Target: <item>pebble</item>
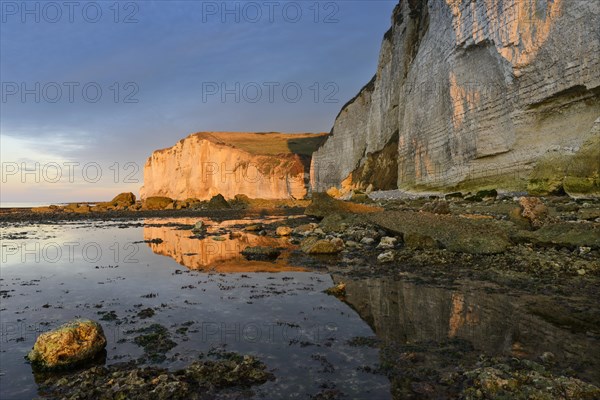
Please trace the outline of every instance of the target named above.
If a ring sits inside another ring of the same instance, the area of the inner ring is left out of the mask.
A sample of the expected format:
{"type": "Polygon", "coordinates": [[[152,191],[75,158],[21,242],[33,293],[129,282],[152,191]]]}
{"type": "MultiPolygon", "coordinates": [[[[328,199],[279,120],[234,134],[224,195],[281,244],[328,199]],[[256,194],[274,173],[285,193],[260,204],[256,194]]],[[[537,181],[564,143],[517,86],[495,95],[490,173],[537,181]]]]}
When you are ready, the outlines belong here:
{"type": "Polygon", "coordinates": [[[361,244],[370,245],[374,243],[375,241],[375,239],[368,237],[363,237],[360,241],[361,244]]]}
{"type": "Polygon", "coordinates": [[[388,263],[393,261],[394,259],[394,253],[391,251],[386,251],[386,252],[379,254],[377,258],[378,262],[383,263],[388,263]]]}
{"type": "Polygon", "coordinates": [[[382,237],[377,247],[379,249],[390,249],[394,248],[397,241],[397,239],[393,237],[389,237],[386,236],[382,237]]]}

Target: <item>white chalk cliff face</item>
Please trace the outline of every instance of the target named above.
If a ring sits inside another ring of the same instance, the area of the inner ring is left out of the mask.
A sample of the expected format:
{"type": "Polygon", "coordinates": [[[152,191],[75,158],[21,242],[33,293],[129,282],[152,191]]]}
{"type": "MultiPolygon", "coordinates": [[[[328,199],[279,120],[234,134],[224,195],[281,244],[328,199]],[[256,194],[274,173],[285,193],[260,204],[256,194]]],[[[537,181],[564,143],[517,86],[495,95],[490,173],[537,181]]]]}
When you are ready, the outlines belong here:
{"type": "MultiPolygon", "coordinates": [[[[328,140],[312,157],[311,180],[314,190],[323,191],[333,186],[346,189],[366,187],[371,184],[376,189],[441,190],[490,187],[501,189],[524,190],[531,183],[532,173],[553,180],[536,169],[539,161],[550,154],[572,158],[592,138],[594,122],[600,115],[600,2],[585,0],[401,0],[393,13],[392,27],[384,37],[376,76],[340,111],[328,140]]],[[[598,178],[587,176],[579,183],[590,191],[598,190],[598,178]]],[[[535,186],[543,192],[547,182],[540,181],[535,186]]],[[[598,175],[600,165],[591,172],[598,175]]]]}
{"type": "Polygon", "coordinates": [[[141,199],[153,196],[164,196],[179,200],[191,198],[206,200],[219,193],[226,198],[232,198],[238,194],[244,194],[251,198],[275,199],[304,198],[308,192],[310,154],[324,139],[324,134],[295,134],[220,132],[204,132],[191,135],[180,141],[173,147],[153,152],[144,166],[144,185],[140,191],[141,199]]]}

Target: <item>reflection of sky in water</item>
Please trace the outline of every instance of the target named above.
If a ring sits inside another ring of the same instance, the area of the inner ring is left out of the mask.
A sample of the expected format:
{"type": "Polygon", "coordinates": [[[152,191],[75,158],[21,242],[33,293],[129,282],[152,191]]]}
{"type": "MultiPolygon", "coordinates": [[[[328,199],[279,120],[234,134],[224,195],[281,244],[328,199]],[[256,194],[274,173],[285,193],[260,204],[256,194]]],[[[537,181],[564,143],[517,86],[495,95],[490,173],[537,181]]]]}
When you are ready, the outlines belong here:
{"type": "MultiPolygon", "coordinates": [[[[79,223],[3,228],[3,238],[20,233],[29,239],[3,239],[1,279],[2,303],[0,312],[2,325],[2,352],[0,356],[0,399],[35,397],[35,386],[30,368],[22,358],[32,347],[38,332],[47,330],[75,317],[100,319],[100,312],[115,311],[120,321],[101,321],[107,337],[108,364],[140,357],[144,352],[131,341],[136,334],[126,332],[158,322],[167,327],[178,345],[166,355],[170,358],[164,365],[174,368],[184,367],[213,346],[225,344],[227,350],[255,354],[271,368],[278,379],[258,388],[263,398],[305,398],[308,394],[316,394],[322,382],[331,381],[350,396],[363,397],[374,395],[378,398],[389,396],[389,383],[384,377],[360,371],[361,366],[374,366],[378,361],[377,349],[349,347],[345,341],[355,336],[371,336],[373,332],[350,307],[335,298],[321,293],[333,283],[328,274],[288,271],[282,265],[280,273],[209,273],[182,268],[173,258],[156,255],[146,243],[132,244],[144,238],[144,226],[119,228],[120,222],[90,224],[79,223]],[[155,317],[142,320],[135,315],[147,306],[156,309],[155,317]],[[189,321],[193,321],[185,335],[175,331],[189,321]],[[335,370],[327,372],[320,355],[333,365],[335,370]]],[[[171,226],[166,233],[177,230],[171,226]]],[[[190,231],[177,231],[187,235],[190,231]]]]}

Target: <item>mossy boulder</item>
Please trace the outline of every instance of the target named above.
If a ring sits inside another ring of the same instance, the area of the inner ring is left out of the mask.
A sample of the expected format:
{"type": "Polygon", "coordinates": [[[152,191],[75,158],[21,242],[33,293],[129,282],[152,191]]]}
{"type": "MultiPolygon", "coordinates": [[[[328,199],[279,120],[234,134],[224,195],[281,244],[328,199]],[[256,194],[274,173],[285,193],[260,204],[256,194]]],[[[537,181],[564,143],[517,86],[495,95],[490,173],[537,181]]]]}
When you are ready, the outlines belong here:
{"type": "Polygon", "coordinates": [[[54,330],[41,334],[37,339],[33,348],[27,357],[34,367],[39,367],[45,369],[51,369],[68,368],[79,365],[92,359],[106,347],[106,339],[102,328],[97,322],[90,320],[75,320],[67,323],[54,330]]]}

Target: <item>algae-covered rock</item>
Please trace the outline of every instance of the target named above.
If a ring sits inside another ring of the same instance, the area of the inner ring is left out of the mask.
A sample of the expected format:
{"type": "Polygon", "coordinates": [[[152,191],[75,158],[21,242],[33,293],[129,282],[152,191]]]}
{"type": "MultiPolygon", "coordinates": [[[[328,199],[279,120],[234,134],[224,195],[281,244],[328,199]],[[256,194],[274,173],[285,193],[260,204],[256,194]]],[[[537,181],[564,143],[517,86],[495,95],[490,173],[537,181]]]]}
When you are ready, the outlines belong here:
{"type": "Polygon", "coordinates": [[[106,339],[102,328],[97,322],[90,320],[75,320],[67,323],[52,331],[41,334],[37,339],[33,348],[27,357],[31,361],[34,366],[49,369],[62,368],[66,368],[77,365],[91,359],[106,347],[106,339]]]}
{"type": "Polygon", "coordinates": [[[600,397],[600,388],[575,378],[557,375],[550,372],[542,365],[531,361],[514,358],[507,362],[503,360],[483,358],[478,367],[463,373],[466,383],[460,397],[467,400],[484,399],[513,399],[517,400],[536,399],[596,399],[600,397]]]}
{"type": "Polygon", "coordinates": [[[483,220],[475,220],[448,215],[438,215],[408,211],[387,211],[368,215],[369,220],[383,228],[398,235],[402,236],[407,247],[420,248],[442,247],[454,252],[474,254],[494,254],[504,252],[512,245],[505,228],[497,221],[487,219],[483,220]]]}
{"type": "Polygon", "coordinates": [[[301,247],[304,252],[310,254],[335,254],[341,252],[344,248],[344,244],[342,239],[336,238],[331,240],[323,239],[319,239],[315,237],[310,237],[301,242],[301,247]]]}
{"type": "Polygon", "coordinates": [[[545,226],[533,232],[527,231],[521,231],[516,235],[516,239],[520,241],[527,241],[540,246],[551,246],[571,248],[574,249],[581,246],[586,246],[595,249],[600,248],[600,226],[596,224],[570,223],[557,223],[545,226]]]}
{"type": "Polygon", "coordinates": [[[107,366],[94,367],[62,377],[51,376],[40,381],[39,391],[46,397],[54,398],[116,400],[134,399],[145,400],[195,400],[219,398],[242,398],[236,395],[231,397],[232,393],[265,383],[275,378],[267,369],[266,365],[252,356],[228,353],[222,359],[212,360],[206,359],[192,362],[189,366],[182,369],[171,371],[165,368],[150,367],[140,368],[134,363],[120,363],[107,366]]]}
{"type": "Polygon", "coordinates": [[[564,181],[564,189],[569,196],[576,198],[600,198],[600,117],[595,124],[595,132],[592,136],[573,157],[569,165],[564,181]]]}

